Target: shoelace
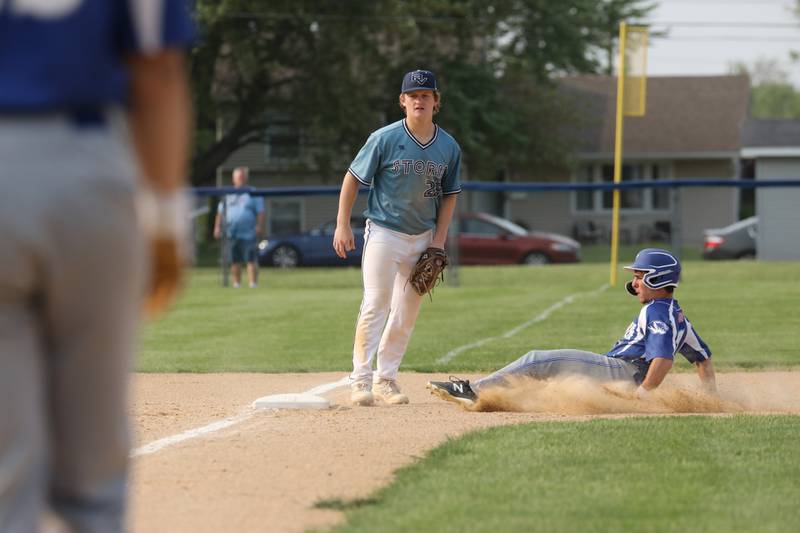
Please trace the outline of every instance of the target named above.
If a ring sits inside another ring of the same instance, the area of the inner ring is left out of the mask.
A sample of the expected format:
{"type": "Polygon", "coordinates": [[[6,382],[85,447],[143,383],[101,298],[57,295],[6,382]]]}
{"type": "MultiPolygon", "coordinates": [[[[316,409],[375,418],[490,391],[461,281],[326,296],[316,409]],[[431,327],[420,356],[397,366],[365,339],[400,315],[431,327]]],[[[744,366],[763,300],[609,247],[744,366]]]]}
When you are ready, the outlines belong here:
{"type": "Polygon", "coordinates": [[[463,383],[469,386],[469,380],[463,380],[454,376],[450,375],[449,378],[450,382],[455,383],[463,383]]]}

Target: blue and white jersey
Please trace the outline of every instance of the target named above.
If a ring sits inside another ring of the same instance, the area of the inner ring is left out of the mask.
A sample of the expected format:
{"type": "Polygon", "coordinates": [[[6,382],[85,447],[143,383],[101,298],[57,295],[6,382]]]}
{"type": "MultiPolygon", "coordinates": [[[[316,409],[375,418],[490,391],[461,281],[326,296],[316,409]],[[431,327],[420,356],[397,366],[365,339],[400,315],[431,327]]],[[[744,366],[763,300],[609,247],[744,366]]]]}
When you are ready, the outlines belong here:
{"type": "MultiPolygon", "coordinates": [[[[260,197],[254,197],[247,193],[240,194],[230,194],[225,196],[225,220],[228,239],[229,238],[248,240],[252,240],[256,238],[256,226],[258,215],[264,212],[264,200],[260,197]]],[[[222,200],[219,205],[219,209],[222,210],[223,206],[222,200]]]]}
{"type": "Polygon", "coordinates": [[[675,299],[671,298],[655,299],[643,306],[639,314],[628,327],[623,338],[618,341],[606,355],[610,357],[618,358],[647,365],[655,358],[674,359],[675,354],[679,352],[691,363],[701,362],[711,357],[711,351],[702,339],[697,334],[675,299]]]}
{"type": "Polygon", "coordinates": [[[457,142],[440,127],[434,124],[434,135],[427,144],[420,144],[409,130],[404,118],[372,133],[349,167],[349,172],[361,183],[371,187],[364,216],[381,226],[410,235],[417,235],[434,228],[441,196],[461,193],[460,176],[461,150],[457,142]]]}
{"type": "Polygon", "coordinates": [[[124,60],[133,53],[150,54],[169,47],[184,47],[193,39],[192,23],[188,15],[188,0],[0,0],[0,113],[33,113],[69,110],[97,109],[107,104],[121,104],[126,100],[128,81],[124,60]]]}

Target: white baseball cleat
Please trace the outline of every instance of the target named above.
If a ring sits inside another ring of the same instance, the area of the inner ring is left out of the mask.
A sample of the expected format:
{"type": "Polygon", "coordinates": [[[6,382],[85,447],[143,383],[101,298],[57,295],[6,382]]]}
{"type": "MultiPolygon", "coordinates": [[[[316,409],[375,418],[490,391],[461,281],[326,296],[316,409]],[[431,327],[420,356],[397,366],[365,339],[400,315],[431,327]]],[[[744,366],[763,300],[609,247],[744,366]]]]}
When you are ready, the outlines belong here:
{"type": "Polygon", "coordinates": [[[372,390],[373,394],[387,404],[405,404],[409,403],[408,397],[401,392],[395,380],[388,380],[380,379],[374,383],[372,390]]]}
{"type": "Polygon", "coordinates": [[[366,406],[371,406],[373,403],[373,397],[372,388],[369,382],[363,381],[358,381],[351,384],[351,402],[353,405],[366,406]]]}

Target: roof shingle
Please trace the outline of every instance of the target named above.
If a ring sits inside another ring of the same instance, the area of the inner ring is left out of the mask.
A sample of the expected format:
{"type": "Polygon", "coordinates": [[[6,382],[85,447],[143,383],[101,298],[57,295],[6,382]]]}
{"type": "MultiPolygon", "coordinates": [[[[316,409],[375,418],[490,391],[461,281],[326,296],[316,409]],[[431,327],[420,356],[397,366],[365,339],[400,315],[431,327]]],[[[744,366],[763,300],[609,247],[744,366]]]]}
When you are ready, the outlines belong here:
{"type": "MultiPolygon", "coordinates": [[[[750,92],[749,79],[742,75],[729,76],[667,77],[648,77],[646,113],[644,117],[625,117],[623,146],[626,153],[681,154],[738,151],[742,145],[742,130],[748,116],[750,92]]],[[[579,153],[613,153],[616,97],[616,76],[573,76],[560,79],[561,94],[576,106],[582,119],[573,137],[579,146],[579,153]]]]}

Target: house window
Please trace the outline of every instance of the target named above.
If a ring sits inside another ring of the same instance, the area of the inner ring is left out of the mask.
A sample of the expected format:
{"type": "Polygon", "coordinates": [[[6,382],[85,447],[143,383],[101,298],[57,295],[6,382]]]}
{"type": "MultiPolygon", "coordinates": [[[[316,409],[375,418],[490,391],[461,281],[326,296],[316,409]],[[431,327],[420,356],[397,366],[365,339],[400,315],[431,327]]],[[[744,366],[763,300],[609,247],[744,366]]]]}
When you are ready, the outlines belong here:
{"type": "MultiPolygon", "coordinates": [[[[644,205],[643,189],[624,189],[620,191],[620,205],[621,209],[642,209],[644,205]]],[[[623,164],[621,171],[621,182],[639,181],[641,179],[641,165],[637,165],[623,164]]],[[[613,183],[614,179],[614,169],[613,165],[602,165],[601,175],[603,183],[613,183]]],[[[603,209],[613,209],[613,191],[602,191],[603,199],[603,209]]]]}
{"type": "MultiPolygon", "coordinates": [[[[631,212],[642,212],[670,210],[670,200],[669,189],[646,189],[620,189],[620,210],[631,212]]],[[[576,191],[572,193],[575,212],[595,212],[610,211],[613,207],[613,191],[601,191],[576,191]]],[[[659,164],[623,164],[621,171],[621,182],[642,181],[666,179],[666,166],[659,164]]],[[[613,183],[614,169],[613,164],[587,164],[580,168],[575,177],[576,183],[613,183]]]]}
{"type": "Polygon", "coordinates": [[[278,160],[297,159],[300,155],[300,133],[296,125],[290,118],[276,116],[268,119],[268,125],[266,129],[266,156],[267,160],[278,160]]]}
{"type": "Polygon", "coordinates": [[[269,235],[283,235],[300,233],[302,229],[302,199],[274,199],[270,200],[267,210],[267,215],[269,222],[269,235]]]}
{"type": "MultiPolygon", "coordinates": [[[[575,192],[577,210],[582,211],[594,211],[595,207],[594,199],[595,197],[594,191],[588,190],[581,190],[575,192]]],[[[593,183],[593,168],[590,164],[580,169],[577,181],[580,183],[593,183]]]]}
{"type": "MultiPolygon", "coordinates": [[[[670,206],[670,194],[671,190],[667,188],[656,188],[652,190],[652,205],[654,210],[669,210],[670,206]]],[[[652,165],[651,170],[651,179],[655,181],[666,178],[662,178],[661,168],[657,165],[652,165]]]]}
{"type": "Polygon", "coordinates": [[[296,135],[274,135],[270,137],[269,143],[270,157],[277,159],[296,159],[299,155],[299,137],[296,135]]]}

